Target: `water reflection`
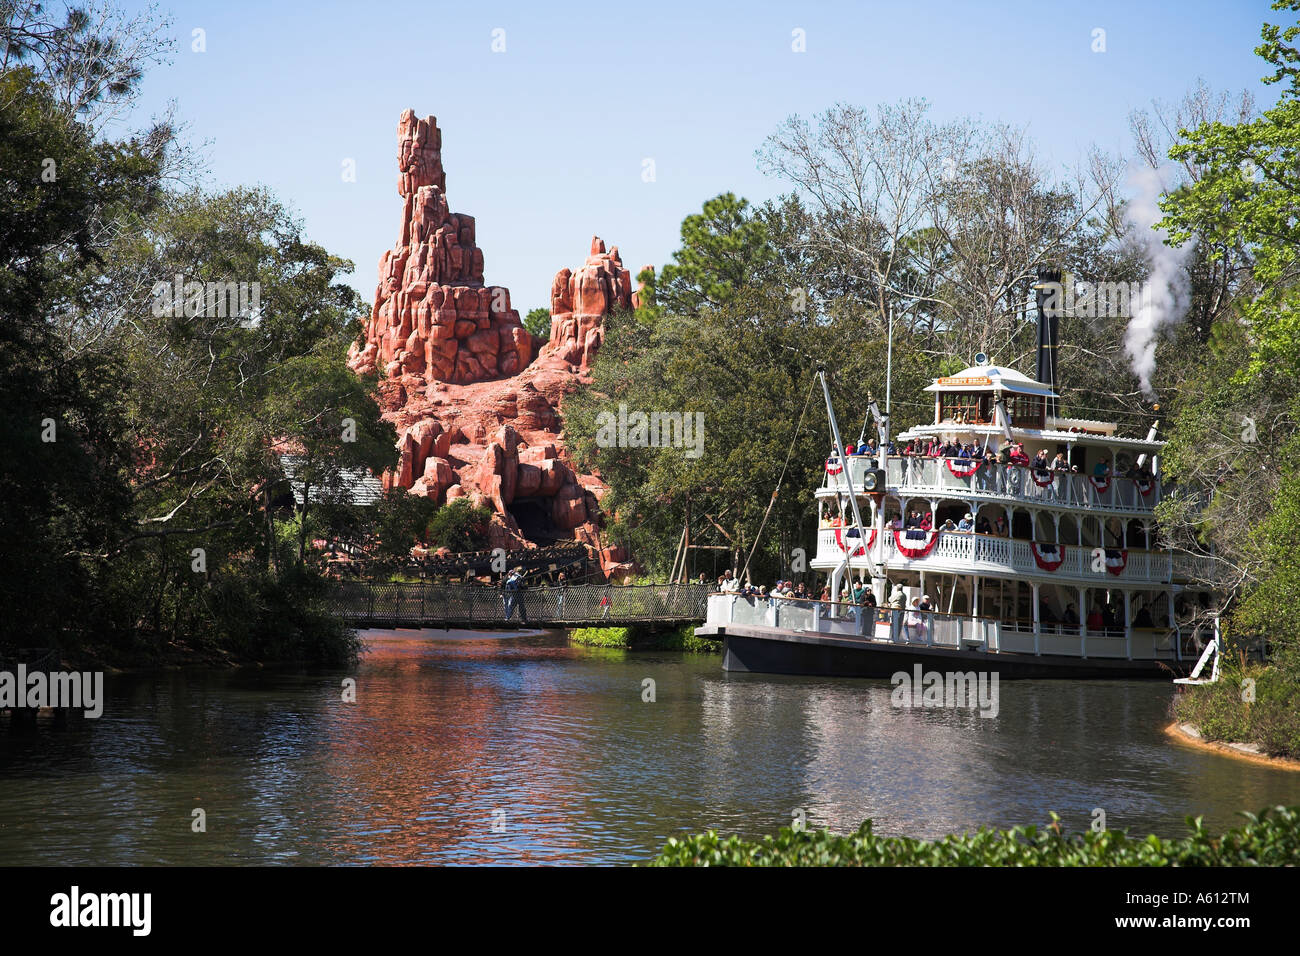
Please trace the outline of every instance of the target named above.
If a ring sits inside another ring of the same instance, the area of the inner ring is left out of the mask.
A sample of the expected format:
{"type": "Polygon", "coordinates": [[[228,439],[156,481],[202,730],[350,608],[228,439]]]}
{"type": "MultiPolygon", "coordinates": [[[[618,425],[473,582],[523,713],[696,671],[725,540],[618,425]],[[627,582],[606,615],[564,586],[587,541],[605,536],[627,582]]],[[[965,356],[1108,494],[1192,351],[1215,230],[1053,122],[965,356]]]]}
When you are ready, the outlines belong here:
{"type": "Polygon", "coordinates": [[[710,828],[756,836],[786,824],[802,808],[810,826],[846,831],[872,816],[879,832],[929,837],[980,827],[1044,821],[1053,809],[1074,829],[1088,826],[1095,808],[1105,809],[1108,826],[1174,835],[1186,814],[1203,814],[1214,828],[1234,825],[1236,810],[1300,801],[1300,774],[1273,771],[1179,746],[1161,734],[1173,688],[1161,683],[1003,682],[998,717],[986,720],[975,712],[891,708],[889,683],[723,674],[716,658],[567,647],[562,636],[538,631],[509,637],[433,632],[370,632],[370,651],[355,672],[176,674],[111,679],[103,718],[0,733],[0,863],[385,863],[549,863],[626,862],[648,858],[672,835],[710,828]],[[344,703],[342,681],[356,678],[356,703],[344,703]],[[656,680],[656,702],[642,701],[641,681],[656,680]],[[192,831],[193,809],[206,811],[206,833],[192,831]]]}

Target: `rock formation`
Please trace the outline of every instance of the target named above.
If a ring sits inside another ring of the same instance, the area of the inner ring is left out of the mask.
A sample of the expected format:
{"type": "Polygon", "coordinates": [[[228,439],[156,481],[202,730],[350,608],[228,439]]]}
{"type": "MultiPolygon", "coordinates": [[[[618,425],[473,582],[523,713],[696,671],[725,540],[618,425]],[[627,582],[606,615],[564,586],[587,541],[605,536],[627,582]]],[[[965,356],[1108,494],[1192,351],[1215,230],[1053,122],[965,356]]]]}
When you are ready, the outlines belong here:
{"type": "Polygon", "coordinates": [[[374,306],[362,340],[349,350],[349,365],[359,373],[381,371],[380,395],[385,417],[399,427],[399,467],[382,477],[385,488],[400,487],[444,502],[463,497],[492,508],[491,547],[518,548],[565,537],[585,544],[609,575],[630,573],[625,554],[601,543],[599,502],[607,489],[597,474],[578,474],[565,446],[559,411],[564,396],[586,380],[603,335],[603,317],[616,307],[632,307],[631,278],[614,247],[608,253],[602,240],[593,237],[590,256],[577,272],[563,268],[551,286],[551,337],[544,343],[523,329],[505,288],[485,285],[483,255],[477,247],[473,217],[449,212],[440,152],[441,134],[433,117],[418,119],[407,109],[398,124],[399,193],[404,201],[402,229],[398,244],[381,258],[374,306]]]}

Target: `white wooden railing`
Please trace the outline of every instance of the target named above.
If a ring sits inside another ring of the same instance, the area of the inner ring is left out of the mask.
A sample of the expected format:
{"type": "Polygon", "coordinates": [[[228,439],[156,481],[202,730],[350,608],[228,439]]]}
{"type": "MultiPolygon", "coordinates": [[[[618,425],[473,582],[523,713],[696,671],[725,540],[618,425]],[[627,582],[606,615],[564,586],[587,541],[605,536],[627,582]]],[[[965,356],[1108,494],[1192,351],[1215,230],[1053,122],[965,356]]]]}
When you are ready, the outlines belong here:
{"type": "Polygon", "coordinates": [[[1164,628],[1115,628],[1090,632],[1086,626],[1050,625],[975,617],[928,612],[867,608],[827,602],[714,593],[708,600],[705,624],[717,626],[735,625],[783,629],[839,637],[1000,653],[1046,654],[1084,658],[1109,658],[1147,660],[1182,660],[1179,630],[1164,628]]]}
{"type": "MultiPolygon", "coordinates": [[[[1123,512],[1149,514],[1162,497],[1162,486],[1159,477],[1146,484],[1125,477],[1112,477],[1105,491],[1098,489],[1087,475],[1069,472],[1037,473],[1040,480],[1051,479],[1045,487],[1034,481],[1034,472],[1026,466],[983,463],[973,475],[965,477],[951,473],[943,458],[913,457],[892,457],[885,460],[886,480],[890,493],[907,492],[922,496],[969,498],[1008,498],[1029,503],[1087,508],[1123,512]]],[[[862,492],[861,478],[872,460],[861,456],[849,456],[847,474],[858,493],[862,492]]],[[[845,475],[824,475],[823,489],[846,490],[845,475]]],[[[952,459],[956,464],[969,459],[952,459]]]]}
{"type": "MultiPolygon", "coordinates": [[[[875,542],[866,554],[854,557],[851,563],[854,568],[868,568],[882,559],[895,568],[914,568],[950,572],[1011,572],[1095,581],[1099,584],[1105,581],[1164,584],[1174,579],[1208,579],[1214,558],[1158,551],[1106,549],[1066,543],[1063,563],[1053,572],[1039,566],[1028,541],[969,532],[938,532],[938,539],[926,557],[910,558],[898,549],[892,529],[885,529],[882,542],[875,542]],[[1109,570],[1106,559],[1107,552],[1126,562],[1120,570],[1112,560],[1109,570]]],[[[845,553],[837,539],[837,528],[818,530],[815,566],[824,569],[840,564],[845,553]]],[[[857,551],[856,529],[838,529],[845,548],[857,551]]],[[[929,535],[924,539],[903,539],[904,547],[919,548],[928,543],[929,535]]],[[[867,529],[869,542],[872,529],[867,529]]]]}

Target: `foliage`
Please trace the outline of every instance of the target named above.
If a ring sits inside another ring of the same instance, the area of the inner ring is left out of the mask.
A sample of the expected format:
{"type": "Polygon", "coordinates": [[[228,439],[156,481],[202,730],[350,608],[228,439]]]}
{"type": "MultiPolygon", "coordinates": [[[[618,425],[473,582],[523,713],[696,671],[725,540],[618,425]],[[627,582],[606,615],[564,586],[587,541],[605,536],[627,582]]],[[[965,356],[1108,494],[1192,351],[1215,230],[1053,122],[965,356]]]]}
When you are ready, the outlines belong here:
{"type": "Polygon", "coordinates": [[[1300,863],[1300,807],[1279,806],[1244,815],[1246,823],[1217,836],[1207,831],[1200,818],[1186,818],[1190,833],[1184,838],[1164,840],[1154,835],[1139,839],[1120,829],[1070,834],[1061,827],[1055,813],[1051,824],[1042,829],[1026,825],[1008,830],[984,829],[935,841],[876,836],[869,819],[853,834],[842,835],[785,828],[757,843],[734,836],[722,838],[714,831],[681,839],[671,838],[651,866],[1274,866],[1292,866],[1300,863]]]}
{"type": "Polygon", "coordinates": [[[454,552],[464,552],[480,550],[487,546],[487,534],[492,511],[485,507],[474,507],[466,498],[458,498],[444,505],[434,513],[427,526],[427,535],[430,545],[439,548],[447,548],[454,552]]]}
{"type": "MultiPolygon", "coordinates": [[[[1204,362],[1184,387],[1166,457],[1169,475],[1189,487],[1206,491],[1164,503],[1158,516],[1178,546],[1217,553],[1239,600],[1231,619],[1232,628],[1266,634],[1282,651],[1300,648],[1300,621],[1284,611],[1300,598],[1300,575],[1295,568],[1296,522],[1300,515],[1300,402],[1293,387],[1300,364],[1300,181],[1296,174],[1300,152],[1300,55],[1290,44],[1300,33],[1300,26],[1264,25],[1258,53],[1274,70],[1264,83],[1281,85],[1281,95],[1272,109],[1234,123],[1211,119],[1184,131],[1169,155],[1197,169],[1197,176],[1162,202],[1172,242],[1197,237],[1211,262],[1227,263],[1237,258],[1250,264],[1253,284],[1235,298],[1234,312],[1215,323],[1204,362]]],[[[1300,1],[1275,2],[1274,10],[1300,11],[1300,1]]]]}
{"type": "Polygon", "coordinates": [[[549,340],[551,325],[551,316],[550,309],[545,307],[538,307],[528,311],[522,322],[523,327],[532,334],[549,340]]]}
{"type": "Polygon", "coordinates": [[[631,642],[632,627],[589,627],[571,629],[569,633],[569,639],[574,643],[587,646],[614,648],[630,648],[631,642]]]}
{"type": "Polygon", "coordinates": [[[352,266],[302,237],[301,224],[265,189],[237,188],[218,193],[164,189],[178,149],[167,123],[114,141],[94,126],[133,96],[140,72],[165,45],[151,19],[127,18],[93,2],[56,22],[34,4],[0,5],[0,177],[7,197],[0,214],[0,429],[0,524],[0,602],[27,610],[0,623],[0,645],[59,646],[68,658],[155,660],[177,644],[210,645],[247,657],[345,660],[355,639],[322,611],[319,580],[303,564],[306,538],[316,521],[315,506],[340,491],[348,469],[381,469],[395,461],[393,429],[379,419],[373,380],[357,380],[342,360],[363,309],[356,293],[338,278],[352,266]],[[279,455],[299,453],[308,502],[296,509],[279,455]],[[288,517],[297,533],[296,552],[285,555],[278,523],[288,517]],[[215,296],[215,285],[252,291],[251,296],[215,296]],[[199,284],[176,299],[172,280],[199,284]]]}
{"type": "Polygon", "coordinates": [[[1300,759],[1300,673],[1294,649],[1284,649],[1276,660],[1267,665],[1246,664],[1230,657],[1224,662],[1218,682],[1189,687],[1175,698],[1174,711],[1177,720],[1192,724],[1205,738],[1218,741],[1256,743],[1267,755],[1300,759]],[[1248,679],[1254,681],[1254,701],[1246,701],[1244,691],[1248,679]]]}
{"type": "Polygon", "coordinates": [[[717,653],[721,643],[715,639],[696,637],[693,623],[674,628],[665,628],[642,625],[634,625],[626,627],[599,627],[577,628],[570,630],[569,639],[574,643],[588,646],[626,648],[644,650],[684,651],[694,653],[717,653]]]}

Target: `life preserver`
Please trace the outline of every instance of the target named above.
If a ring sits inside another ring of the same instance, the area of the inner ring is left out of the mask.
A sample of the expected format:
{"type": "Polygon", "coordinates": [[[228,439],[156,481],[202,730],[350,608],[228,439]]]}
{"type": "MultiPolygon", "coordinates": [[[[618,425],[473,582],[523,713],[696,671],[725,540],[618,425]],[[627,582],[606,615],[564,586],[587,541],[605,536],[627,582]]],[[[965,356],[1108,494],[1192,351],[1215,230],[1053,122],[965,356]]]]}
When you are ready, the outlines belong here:
{"type": "MultiPolygon", "coordinates": [[[[868,537],[868,542],[865,547],[860,544],[856,547],[853,553],[850,557],[864,556],[868,549],[874,545],[876,538],[876,530],[872,529],[868,537]]],[[[843,553],[847,550],[843,540],[844,528],[841,527],[836,529],[835,533],[836,543],[843,553]]]]}
{"type": "Polygon", "coordinates": [[[896,529],[893,533],[897,549],[904,556],[910,559],[918,559],[926,557],[933,549],[940,535],[938,531],[930,531],[927,543],[919,548],[913,548],[903,544],[902,533],[896,529]]]}
{"type": "Polygon", "coordinates": [[[945,458],[945,463],[949,471],[955,476],[961,478],[966,478],[972,476],[980,467],[983,463],[982,459],[963,459],[945,458]]]}
{"type": "Polygon", "coordinates": [[[1056,549],[1056,558],[1049,558],[1043,554],[1037,542],[1030,542],[1030,548],[1036,563],[1040,569],[1050,572],[1055,572],[1061,567],[1065,559],[1065,546],[1059,543],[1050,545],[1056,549]]]}

